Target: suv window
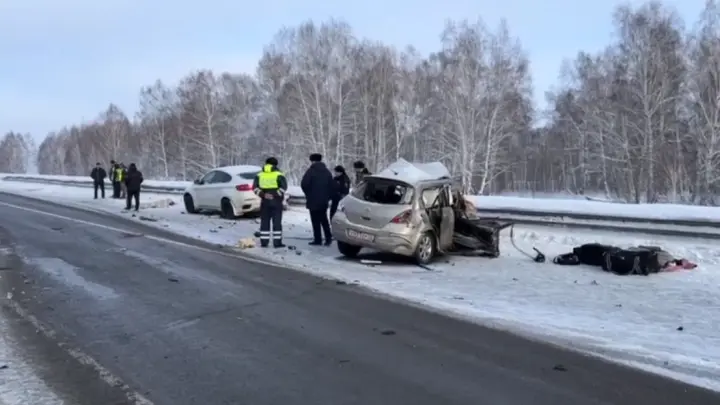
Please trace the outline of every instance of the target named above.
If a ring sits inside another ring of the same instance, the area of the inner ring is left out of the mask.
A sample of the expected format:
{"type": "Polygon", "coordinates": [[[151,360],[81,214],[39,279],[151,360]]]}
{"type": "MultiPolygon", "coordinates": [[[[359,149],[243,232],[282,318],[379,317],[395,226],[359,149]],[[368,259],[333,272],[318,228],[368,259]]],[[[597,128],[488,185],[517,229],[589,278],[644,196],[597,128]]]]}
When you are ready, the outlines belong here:
{"type": "Polygon", "coordinates": [[[413,188],[407,184],[397,181],[382,179],[371,179],[367,178],[360,184],[352,190],[352,195],[358,199],[374,203],[395,205],[396,204],[410,204],[413,196],[413,188]]]}
{"type": "Polygon", "coordinates": [[[432,187],[434,188],[429,188],[422,191],[422,203],[425,208],[434,208],[440,205],[440,199],[439,197],[441,189],[440,187],[432,187]]]}
{"type": "Polygon", "coordinates": [[[245,173],[241,173],[237,174],[237,176],[243,179],[248,180],[254,180],[258,172],[243,172],[245,173]]]}
{"type": "Polygon", "coordinates": [[[215,184],[220,183],[227,183],[231,181],[232,180],[232,176],[227,173],[221,171],[217,171],[211,182],[215,184]]]}
{"type": "Polygon", "coordinates": [[[207,184],[211,183],[214,177],[217,172],[215,171],[211,171],[202,177],[201,180],[202,184],[207,184]]]}

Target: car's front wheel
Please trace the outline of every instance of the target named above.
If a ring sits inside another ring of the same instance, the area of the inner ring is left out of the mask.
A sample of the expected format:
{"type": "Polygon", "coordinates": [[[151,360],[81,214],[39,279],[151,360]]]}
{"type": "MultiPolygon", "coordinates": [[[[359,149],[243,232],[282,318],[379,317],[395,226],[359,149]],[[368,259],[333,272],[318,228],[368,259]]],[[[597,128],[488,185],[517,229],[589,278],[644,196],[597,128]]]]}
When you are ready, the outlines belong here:
{"type": "Polygon", "coordinates": [[[350,258],[356,258],[362,248],[363,247],[353,245],[340,241],[336,241],[338,249],[343,256],[350,258]]]}
{"type": "Polygon", "coordinates": [[[437,242],[435,237],[433,233],[428,231],[421,236],[415,251],[414,257],[417,263],[421,265],[426,265],[430,263],[436,255],[437,251],[437,242]]]}
{"type": "Polygon", "coordinates": [[[186,193],[183,197],[186,212],[189,214],[194,214],[198,212],[194,205],[194,201],[191,195],[186,193]]]}

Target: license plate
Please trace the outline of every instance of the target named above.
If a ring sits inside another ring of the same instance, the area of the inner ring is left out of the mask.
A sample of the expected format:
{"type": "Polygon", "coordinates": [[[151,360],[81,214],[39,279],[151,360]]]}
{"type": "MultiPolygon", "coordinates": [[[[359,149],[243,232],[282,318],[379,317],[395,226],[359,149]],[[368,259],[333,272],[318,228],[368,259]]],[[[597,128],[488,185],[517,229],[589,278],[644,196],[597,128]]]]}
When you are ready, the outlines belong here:
{"type": "Polygon", "coordinates": [[[370,242],[374,241],[375,237],[375,235],[370,234],[362,232],[358,232],[353,230],[347,230],[347,236],[350,238],[365,241],[370,242]]]}

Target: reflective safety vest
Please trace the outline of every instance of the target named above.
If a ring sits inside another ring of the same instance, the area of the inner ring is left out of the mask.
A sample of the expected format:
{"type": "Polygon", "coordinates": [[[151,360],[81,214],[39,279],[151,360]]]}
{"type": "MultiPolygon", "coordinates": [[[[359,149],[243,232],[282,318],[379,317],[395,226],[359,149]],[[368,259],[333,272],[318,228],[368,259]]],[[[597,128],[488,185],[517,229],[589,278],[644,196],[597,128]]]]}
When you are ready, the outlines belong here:
{"type": "Polygon", "coordinates": [[[280,185],[279,186],[278,178],[284,174],[278,170],[273,171],[273,165],[265,165],[262,172],[258,174],[258,185],[261,190],[274,190],[279,189],[280,185]]]}
{"type": "Polygon", "coordinates": [[[116,169],[115,170],[115,181],[119,182],[123,181],[123,170],[122,168],[118,168],[116,169]]]}

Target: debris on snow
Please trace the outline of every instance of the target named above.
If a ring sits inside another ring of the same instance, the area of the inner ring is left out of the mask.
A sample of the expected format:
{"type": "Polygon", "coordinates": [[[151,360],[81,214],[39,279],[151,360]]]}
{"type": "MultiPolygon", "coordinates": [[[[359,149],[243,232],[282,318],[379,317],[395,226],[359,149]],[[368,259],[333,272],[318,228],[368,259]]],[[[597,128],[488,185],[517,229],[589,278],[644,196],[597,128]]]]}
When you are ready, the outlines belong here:
{"type": "Polygon", "coordinates": [[[254,239],[252,238],[242,238],[237,242],[236,246],[241,249],[255,248],[256,247],[256,243],[254,239]]]}
{"type": "Polygon", "coordinates": [[[367,265],[380,265],[384,262],[377,260],[362,259],[361,258],[360,263],[367,265]]]}
{"type": "Polygon", "coordinates": [[[175,205],[176,204],[174,200],[170,198],[165,198],[157,200],[140,204],[140,208],[144,209],[161,208],[167,208],[175,205]]]}

